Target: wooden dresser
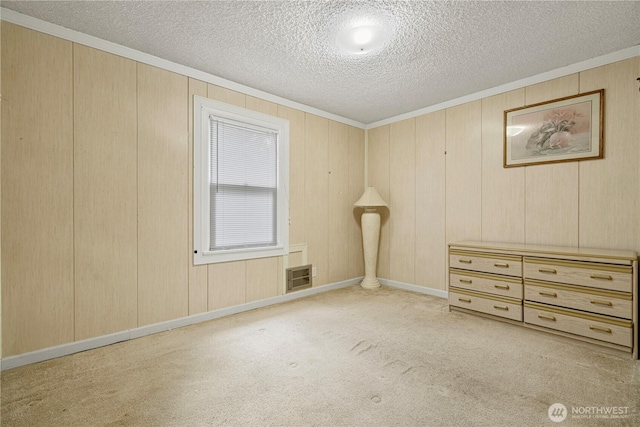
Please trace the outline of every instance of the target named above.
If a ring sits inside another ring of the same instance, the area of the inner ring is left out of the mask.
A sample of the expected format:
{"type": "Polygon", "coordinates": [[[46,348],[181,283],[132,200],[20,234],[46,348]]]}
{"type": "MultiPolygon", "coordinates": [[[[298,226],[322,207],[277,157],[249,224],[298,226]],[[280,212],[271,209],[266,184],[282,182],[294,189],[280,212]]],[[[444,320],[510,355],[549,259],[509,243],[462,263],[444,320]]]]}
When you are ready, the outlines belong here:
{"type": "Polygon", "coordinates": [[[583,248],[546,246],[469,241],[449,244],[449,309],[482,315],[628,352],[638,359],[638,262],[636,252],[583,248]]]}

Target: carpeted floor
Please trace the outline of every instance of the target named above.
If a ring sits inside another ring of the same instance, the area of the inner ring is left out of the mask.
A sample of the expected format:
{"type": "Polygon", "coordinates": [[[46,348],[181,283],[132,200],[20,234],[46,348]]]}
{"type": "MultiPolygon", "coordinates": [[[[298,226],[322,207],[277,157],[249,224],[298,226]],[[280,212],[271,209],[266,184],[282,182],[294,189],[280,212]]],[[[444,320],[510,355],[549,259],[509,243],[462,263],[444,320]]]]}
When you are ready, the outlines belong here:
{"type": "Polygon", "coordinates": [[[446,300],[386,287],[371,292],[354,286],[29,366],[3,372],[1,400],[2,426],[77,426],[100,425],[173,426],[534,426],[555,425],[546,414],[551,403],[563,403],[568,409],[568,418],[561,425],[640,425],[640,364],[624,354],[614,354],[580,342],[448,310],[446,300]],[[601,418],[605,407],[628,408],[626,418],[601,418]],[[601,411],[600,418],[586,415],[585,411],[601,411]]]}

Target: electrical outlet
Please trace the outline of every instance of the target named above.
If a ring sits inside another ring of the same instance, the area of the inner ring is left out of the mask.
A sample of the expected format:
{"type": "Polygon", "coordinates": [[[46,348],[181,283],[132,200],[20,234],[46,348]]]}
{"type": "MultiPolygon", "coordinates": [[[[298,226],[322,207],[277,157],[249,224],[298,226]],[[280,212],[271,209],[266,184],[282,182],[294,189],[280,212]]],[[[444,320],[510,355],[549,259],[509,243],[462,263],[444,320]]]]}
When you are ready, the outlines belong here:
{"type": "Polygon", "coordinates": [[[317,267],[312,267],[312,277],[316,277],[317,275],[317,267]]]}

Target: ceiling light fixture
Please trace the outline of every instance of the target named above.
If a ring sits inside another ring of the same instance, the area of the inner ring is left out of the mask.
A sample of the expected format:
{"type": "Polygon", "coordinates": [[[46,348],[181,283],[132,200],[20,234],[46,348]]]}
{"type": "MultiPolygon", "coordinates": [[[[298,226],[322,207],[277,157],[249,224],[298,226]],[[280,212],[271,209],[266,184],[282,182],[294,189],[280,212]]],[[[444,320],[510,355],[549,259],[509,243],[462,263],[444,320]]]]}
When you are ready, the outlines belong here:
{"type": "Polygon", "coordinates": [[[360,55],[370,53],[382,47],[387,39],[387,33],[381,26],[375,25],[360,25],[350,27],[338,32],[337,39],[338,46],[345,52],[352,54],[360,55]]]}
{"type": "Polygon", "coordinates": [[[365,45],[369,42],[370,42],[373,37],[373,33],[370,29],[365,27],[366,28],[357,28],[355,32],[353,34],[353,39],[356,44],[361,45],[365,45]]]}

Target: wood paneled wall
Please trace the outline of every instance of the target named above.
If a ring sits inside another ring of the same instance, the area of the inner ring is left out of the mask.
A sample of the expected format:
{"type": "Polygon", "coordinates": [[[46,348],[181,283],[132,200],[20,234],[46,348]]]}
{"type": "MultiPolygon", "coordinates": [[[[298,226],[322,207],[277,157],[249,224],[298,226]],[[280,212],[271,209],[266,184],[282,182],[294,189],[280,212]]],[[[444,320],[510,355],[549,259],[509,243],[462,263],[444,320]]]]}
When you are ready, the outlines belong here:
{"type": "MultiPolygon", "coordinates": [[[[0,257],[0,358],[2,355],[2,291],[1,293],[2,285],[2,266],[1,255],[0,257]]],[[[2,187],[0,184],[0,255],[2,251],[2,229],[1,225],[2,221],[2,187]]],[[[0,19],[0,94],[2,94],[1,76],[2,64],[2,54],[1,50],[2,42],[2,33],[1,29],[2,25],[2,21],[0,19]]],[[[2,132],[0,132],[0,180],[2,175],[2,132]]],[[[2,96],[0,96],[0,129],[2,129],[1,125],[2,123],[2,116],[1,112],[2,104],[2,96]]]]}
{"type": "MultiPolygon", "coordinates": [[[[525,168],[525,239],[527,243],[576,246],[579,244],[578,237],[578,204],[579,200],[578,183],[579,162],[560,164],[539,165],[525,168]]],[[[525,88],[525,105],[536,103],[579,93],[579,75],[574,74],[565,77],[542,83],[525,88]]]]}
{"type": "Polygon", "coordinates": [[[391,277],[397,277],[399,281],[406,283],[415,283],[415,256],[405,257],[405,253],[415,253],[416,219],[416,170],[415,166],[416,144],[416,130],[415,119],[410,119],[391,124],[389,130],[390,172],[389,177],[390,187],[398,190],[390,193],[389,201],[394,207],[394,211],[390,218],[389,260],[391,277]]]}
{"type": "Polygon", "coordinates": [[[444,283],[445,277],[446,265],[441,255],[446,240],[445,219],[445,136],[446,132],[445,121],[445,111],[441,110],[432,114],[416,117],[416,154],[415,158],[416,182],[415,187],[416,229],[414,261],[415,265],[415,285],[433,287],[433,283],[444,283]]]}
{"type": "Polygon", "coordinates": [[[332,242],[343,242],[331,248],[327,261],[328,269],[327,282],[337,282],[342,277],[349,277],[349,243],[348,239],[349,233],[350,212],[353,208],[353,203],[349,198],[349,131],[347,125],[331,121],[329,125],[328,142],[328,189],[327,197],[328,239],[332,242]]]}
{"type": "Polygon", "coordinates": [[[137,104],[138,120],[138,325],[142,326],[188,316],[188,270],[189,262],[187,205],[188,173],[188,78],[144,64],[137,64],[138,100],[137,104]]]}
{"type": "MultiPolygon", "coordinates": [[[[390,200],[390,126],[386,125],[368,131],[368,158],[369,162],[368,173],[369,181],[368,185],[375,187],[382,198],[389,204],[390,200]]],[[[378,210],[381,217],[381,224],[377,273],[381,278],[390,278],[390,232],[389,209],[382,208],[378,210]]]]}
{"type": "Polygon", "coordinates": [[[524,241],[524,227],[525,199],[524,185],[525,167],[509,168],[495,167],[503,163],[503,115],[505,110],[518,107],[524,105],[524,89],[517,90],[486,98],[482,100],[482,170],[481,194],[482,198],[482,237],[488,236],[497,241],[515,243],[524,241]],[[500,209],[494,208],[500,205],[500,209]]]}
{"type": "Polygon", "coordinates": [[[314,265],[317,269],[317,276],[313,278],[314,283],[322,284],[328,281],[328,257],[323,255],[329,247],[328,222],[329,208],[328,204],[329,188],[329,166],[328,155],[329,123],[327,119],[310,114],[306,114],[305,123],[305,139],[310,143],[306,146],[305,155],[305,205],[306,240],[309,245],[308,252],[309,259],[315,260],[314,265]]]}
{"type": "Polygon", "coordinates": [[[76,340],[117,332],[137,326],[137,289],[138,267],[137,223],[138,201],[137,174],[137,111],[136,107],[137,85],[135,62],[79,45],[74,45],[74,194],[75,333],[76,340]]]}
{"type": "Polygon", "coordinates": [[[634,171],[639,171],[640,159],[640,96],[637,79],[640,75],[640,56],[630,60],[612,64],[580,73],[580,92],[586,92],[604,87],[606,91],[605,108],[605,158],[609,161],[580,162],[578,188],[580,205],[578,238],[581,245],[588,247],[613,247],[634,248],[640,252],[640,213],[640,179],[633,179],[634,171]]]}
{"type": "Polygon", "coordinates": [[[369,181],[390,204],[390,228],[383,223],[378,273],[380,277],[440,290],[446,290],[446,249],[448,243],[461,240],[477,240],[625,249],[640,252],[640,186],[639,173],[640,97],[635,79],[640,75],[640,56],[630,59],[421,116],[369,130],[369,181]],[[504,169],[502,163],[504,110],[601,88],[605,88],[605,140],[604,159],[548,165],[541,165],[504,169]],[[415,220],[415,241],[406,235],[411,226],[415,220]],[[414,273],[406,272],[411,266],[406,259],[414,259],[414,273]],[[406,200],[412,188],[416,188],[414,200],[406,200]],[[415,135],[409,131],[411,120],[415,120],[415,135]],[[415,157],[403,155],[411,149],[415,146],[415,157]],[[415,184],[410,184],[411,176],[415,176],[415,184]]]}
{"type": "Polygon", "coordinates": [[[73,157],[73,64],[72,43],[3,22],[2,27],[2,204],[2,299],[3,355],[9,355],[74,341],[74,209],[73,192],[74,180],[73,157]]]}
{"type": "Polygon", "coordinates": [[[9,356],[266,298],[282,294],[283,258],[277,257],[193,267],[192,96],[199,95],[290,120],[290,244],[306,244],[308,261],[318,269],[314,287],[363,275],[359,216],[352,206],[364,190],[364,131],[287,107],[2,22],[2,64],[1,206],[2,356],[9,356]]]}
{"type": "Polygon", "coordinates": [[[364,261],[362,241],[362,234],[360,226],[360,219],[362,211],[359,209],[354,209],[352,205],[362,196],[364,189],[365,154],[364,133],[360,128],[349,127],[348,132],[349,155],[348,192],[349,205],[346,207],[349,220],[348,234],[349,256],[349,268],[348,277],[359,277],[364,274],[364,261]]]}
{"type": "Polygon", "coordinates": [[[453,107],[446,110],[445,124],[446,128],[446,173],[445,177],[446,187],[446,241],[451,242],[466,239],[478,241],[481,237],[481,119],[481,101],[475,101],[469,103],[453,107]]]}

